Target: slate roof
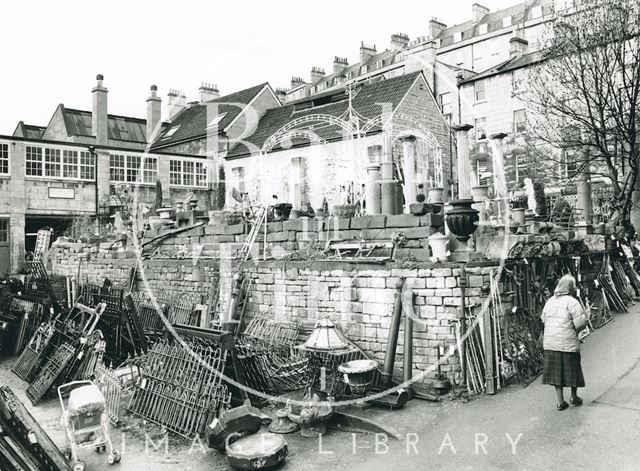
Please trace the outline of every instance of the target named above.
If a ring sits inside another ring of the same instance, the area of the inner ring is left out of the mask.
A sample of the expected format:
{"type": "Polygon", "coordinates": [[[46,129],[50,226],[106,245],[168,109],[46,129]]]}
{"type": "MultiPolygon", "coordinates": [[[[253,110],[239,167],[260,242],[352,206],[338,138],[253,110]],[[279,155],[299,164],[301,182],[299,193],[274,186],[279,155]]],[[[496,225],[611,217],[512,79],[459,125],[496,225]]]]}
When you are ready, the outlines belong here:
{"type": "MultiPolygon", "coordinates": [[[[260,120],[255,131],[245,140],[260,149],[267,139],[287,123],[304,116],[322,113],[337,117],[345,113],[348,107],[348,100],[343,88],[319,95],[315,95],[268,110],[260,120]]],[[[397,77],[368,84],[364,84],[352,100],[353,108],[365,118],[374,118],[380,115],[381,111],[379,103],[392,103],[392,109],[396,109],[416,80],[423,73],[415,72],[397,77]]],[[[341,138],[341,129],[337,126],[327,126],[313,130],[322,139],[328,141],[341,138]]],[[[251,152],[244,144],[239,143],[229,151],[227,158],[231,159],[247,155],[251,152]]],[[[294,146],[308,145],[308,141],[304,139],[298,139],[293,142],[294,146]]]]}
{"type": "Polygon", "coordinates": [[[472,20],[443,29],[439,35],[435,39],[439,39],[441,47],[448,46],[454,44],[454,35],[460,31],[462,34],[462,41],[480,35],[479,29],[481,24],[487,24],[487,33],[503,29],[502,20],[507,17],[512,17],[511,23],[514,25],[523,21],[527,21],[532,19],[532,9],[537,6],[542,6],[542,12],[543,16],[548,14],[552,11],[554,4],[553,0],[535,0],[527,2],[521,3],[504,9],[491,12],[485,15],[476,24],[472,20]]]}
{"type": "Polygon", "coordinates": [[[151,146],[152,150],[158,149],[184,142],[206,137],[208,124],[207,119],[211,122],[212,117],[208,118],[207,113],[208,109],[207,104],[220,103],[218,110],[218,115],[226,113],[225,117],[217,124],[219,130],[223,130],[241,113],[242,108],[237,106],[231,105],[231,103],[242,104],[248,104],[268,85],[266,82],[259,85],[236,92],[210,101],[189,106],[177,115],[166,129],[151,146]],[[170,136],[165,136],[171,129],[178,126],[180,127],[170,136]]]}
{"type": "Polygon", "coordinates": [[[539,51],[534,52],[510,59],[484,71],[464,79],[459,83],[463,84],[472,83],[472,82],[511,71],[517,69],[529,66],[544,60],[543,52],[539,51]]]}
{"type": "Polygon", "coordinates": [[[41,139],[44,134],[46,127],[43,126],[31,125],[26,124],[22,121],[20,121],[17,126],[12,136],[20,137],[24,137],[30,139],[41,139]]]}
{"type": "MultiPolygon", "coordinates": [[[[114,140],[134,142],[143,144],[146,143],[146,120],[144,119],[113,115],[108,115],[108,139],[114,140]]],[[[67,108],[61,107],[66,128],[69,136],[76,136],[93,137],[92,130],[92,112],[67,108]]]]}

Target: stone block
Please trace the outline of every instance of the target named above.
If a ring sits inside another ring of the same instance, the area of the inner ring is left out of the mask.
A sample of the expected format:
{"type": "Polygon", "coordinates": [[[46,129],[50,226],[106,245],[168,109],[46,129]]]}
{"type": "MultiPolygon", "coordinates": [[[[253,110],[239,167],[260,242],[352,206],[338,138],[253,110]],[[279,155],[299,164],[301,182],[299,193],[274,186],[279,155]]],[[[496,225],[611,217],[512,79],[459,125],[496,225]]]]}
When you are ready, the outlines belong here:
{"type": "Polygon", "coordinates": [[[245,225],[243,224],[234,224],[236,225],[232,225],[226,226],[225,233],[225,234],[230,235],[239,235],[244,233],[245,231],[245,225]]]}
{"type": "Polygon", "coordinates": [[[351,218],[350,225],[350,229],[358,229],[385,228],[386,222],[386,215],[371,215],[369,216],[364,216],[355,218],[351,218]]]}
{"type": "Polygon", "coordinates": [[[437,289],[441,288],[445,288],[445,279],[442,277],[431,277],[426,279],[426,289],[433,288],[437,289]]]}
{"type": "Polygon", "coordinates": [[[386,225],[387,228],[397,228],[412,227],[416,227],[420,226],[420,217],[415,216],[411,214],[404,214],[400,215],[393,215],[387,216],[386,225]]]}
{"type": "Polygon", "coordinates": [[[415,227],[413,228],[407,228],[401,231],[405,234],[407,239],[421,239],[428,238],[432,233],[431,227],[415,227]]]}
{"type": "Polygon", "coordinates": [[[300,217],[295,219],[290,219],[286,221],[283,222],[283,230],[288,231],[298,231],[298,232],[303,230],[303,221],[300,217]]]}
{"type": "Polygon", "coordinates": [[[271,223],[267,223],[267,233],[271,233],[280,232],[283,230],[283,223],[281,222],[269,222],[271,223]]]}
{"type": "Polygon", "coordinates": [[[267,242],[281,242],[288,241],[289,239],[289,232],[282,231],[280,232],[267,233],[267,242]]]}
{"type": "Polygon", "coordinates": [[[199,237],[205,235],[205,230],[204,226],[199,227],[193,228],[180,234],[181,237],[194,237],[192,236],[199,237]]]}
{"type": "Polygon", "coordinates": [[[437,228],[444,228],[444,215],[441,213],[437,214],[427,214],[420,217],[420,225],[423,226],[437,228]]]}

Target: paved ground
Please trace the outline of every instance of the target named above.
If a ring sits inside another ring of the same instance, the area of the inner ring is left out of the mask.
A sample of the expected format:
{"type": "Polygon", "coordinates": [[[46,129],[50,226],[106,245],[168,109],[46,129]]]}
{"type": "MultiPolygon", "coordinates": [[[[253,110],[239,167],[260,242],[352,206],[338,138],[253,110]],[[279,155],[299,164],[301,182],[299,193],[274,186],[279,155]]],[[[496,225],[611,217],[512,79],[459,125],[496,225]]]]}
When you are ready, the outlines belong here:
{"type": "MultiPolygon", "coordinates": [[[[465,405],[458,401],[435,404],[413,401],[401,411],[375,411],[375,420],[392,427],[405,437],[403,441],[392,440],[375,442],[375,436],[331,432],[322,442],[289,434],[290,456],[283,470],[307,471],[344,469],[368,471],[394,469],[421,470],[537,470],[560,469],[564,471],[588,469],[636,470],[640,468],[640,383],[640,305],[630,313],[616,316],[614,321],[587,338],[582,350],[584,371],[588,387],[580,393],[586,401],[582,407],[556,412],[553,389],[537,381],[525,389],[513,385],[494,396],[484,396],[465,405]]],[[[126,450],[122,463],[116,467],[122,471],[145,469],[190,470],[226,470],[225,458],[208,450],[204,454],[197,444],[189,451],[189,444],[176,439],[169,442],[169,454],[149,446],[145,453],[144,432],[137,427],[124,431],[126,450]]],[[[59,422],[59,410],[54,400],[34,408],[24,396],[25,384],[8,371],[13,360],[0,364],[0,384],[10,384],[56,442],[62,445],[65,440],[59,422]]],[[[90,470],[109,469],[104,456],[85,451],[84,456],[90,470]]],[[[121,447],[121,429],[113,433],[115,443],[121,447]]],[[[149,428],[152,438],[157,429],[149,428]]]]}

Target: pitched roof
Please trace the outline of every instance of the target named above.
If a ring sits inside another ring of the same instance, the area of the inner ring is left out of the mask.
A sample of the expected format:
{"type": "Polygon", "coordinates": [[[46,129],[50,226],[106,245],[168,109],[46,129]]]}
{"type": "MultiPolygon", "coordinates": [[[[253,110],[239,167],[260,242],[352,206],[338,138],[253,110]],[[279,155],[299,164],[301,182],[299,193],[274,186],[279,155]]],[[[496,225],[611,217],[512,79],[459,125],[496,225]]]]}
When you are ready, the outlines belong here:
{"type": "Polygon", "coordinates": [[[508,60],[475,75],[470,76],[464,79],[459,83],[463,84],[472,83],[472,82],[521,68],[537,63],[545,59],[541,51],[537,51],[531,53],[508,59],[508,60]]]}
{"type": "Polygon", "coordinates": [[[152,145],[152,149],[157,149],[207,136],[207,128],[214,117],[207,115],[211,110],[210,104],[220,104],[217,108],[218,116],[225,115],[217,125],[218,129],[223,130],[242,112],[242,108],[236,104],[247,105],[268,85],[266,82],[207,102],[189,106],[178,114],[167,128],[152,145]],[[169,134],[172,129],[176,129],[173,133],[169,134]]]}
{"type": "Polygon", "coordinates": [[[20,137],[24,137],[30,139],[41,139],[46,129],[47,128],[43,126],[31,125],[26,124],[21,120],[14,131],[13,136],[20,137]]]}
{"type": "Polygon", "coordinates": [[[538,6],[542,6],[542,12],[543,16],[552,11],[554,4],[553,0],[533,0],[485,14],[476,24],[471,20],[446,28],[445,27],[435,39],[439,39],[442,47],[454,44],[454,35],[457,33],[462,33],[462,41],[480,35],[480,25],[487,24],[487,34],[503,28],[503,19],[511,16],[511,23],[514,24],[533,19],[532,13],[534,8],[538,6]]]}
{"type": "MultiPolygon", "coordinates": [[[[146,143],[146,120],[144,119],[113,115],[108,115],[108,139],[113,140],[134,142],[143,144],[146,143]]],[[[66,128],[69,136],[76,136],[93,137],[92,128],[92,112],[88,111],[72,109],[61,107],[66,128]]]]}
{"type": "MultiPolygon", "coordinates": [[[[318,95],[314,95],[307,98],[268,110],[260,120],[254,133],[243,140],[258,148],[262,148],[266,140],[284,125],[298,118],[321,113],[337,117],[342,115],[348,110],[348,100],[343,88],[318,95]]],[[[380,103],[390,103],[395,111],[421,72],[416,72],[363,85],[352,100],[353,107],[362,117],[371,119],[381,115],[380,103]]],[[[320,138],[326,141],[337,139],[342,136],[340,127],[333,125],[328,125],[321,127],[315,128],[314,133],[320,138]]],[[[244,143],[239,143],[228,152],[227,158],[234,158],[247,155],[251,152],[244,143]]],[[[304,139],[293,139],[293,145],[308,145],[308,141],[304,139]]]]}

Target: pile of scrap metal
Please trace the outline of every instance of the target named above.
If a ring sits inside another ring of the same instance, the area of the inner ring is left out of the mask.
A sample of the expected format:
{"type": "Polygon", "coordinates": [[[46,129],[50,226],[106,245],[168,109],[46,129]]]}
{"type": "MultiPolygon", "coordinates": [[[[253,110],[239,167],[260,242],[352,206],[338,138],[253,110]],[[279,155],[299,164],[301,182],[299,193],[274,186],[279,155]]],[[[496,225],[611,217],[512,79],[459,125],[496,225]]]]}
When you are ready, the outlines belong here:
{"type": "Polygon", "coordinates": [[[52,316],[59,314],[67,305],[70,294],[71,281],[66,277],[49,277],[41,262],[30,262],[28,266],[28,274],[24,278],[24,283],[16,278],[8,280],[2,285],[2,301],[0,305],[0,357],[20,354],[41,323],[46,321],[52,316]]]}
{"type": "Polygon", "coordinates": [[[154,344],[147,354],[136,358],[133,363],[140,367],[140,375],[136,383],[128,408],[131,412],[186,438],[191,438],[203,432],[206,425],[229,407],[230,395],[227,385],[222,382],[228,352],[233,350],[233,339],[230,333],[224,331],[186,326],[174,325],[171,329],[180,340],[172,342],[168,339],[154,344]]]}
{"type": "MultiPolygon", "coordinates": [[[[259,315],[252,318],[243,332],[236,341],[236,347],[247,385],[259,392],[270,395],[276,395],[301,389],[305,386],[308,367],[308,359],[302,355],[295,347],[298,341],[299,329],[295,323],[284,321],[277,321],[265,315],[259,315]]],[[[252,394],[252,401],[260,398],[252,394]]]]}
{"type": "Polygon", "coordinates": [[[101,332],[95,329],[105,306],[101,303],[96,310],[80,304],[76,304],[70,311],[58,314],[51,321],[41,323],[11,370],[29,384],[27,395],[35,406],[52,388],[73,380],[90,378],[94,375],[95,369],[102,361],[105,349],[105,344],[101,332]]]}
{"type": "Polygon", "coordinates": [[[0,387],[0,470],[5,471],[70,471],[70,468],[60,451],[11,390],[7,387],[0,387]]]}

